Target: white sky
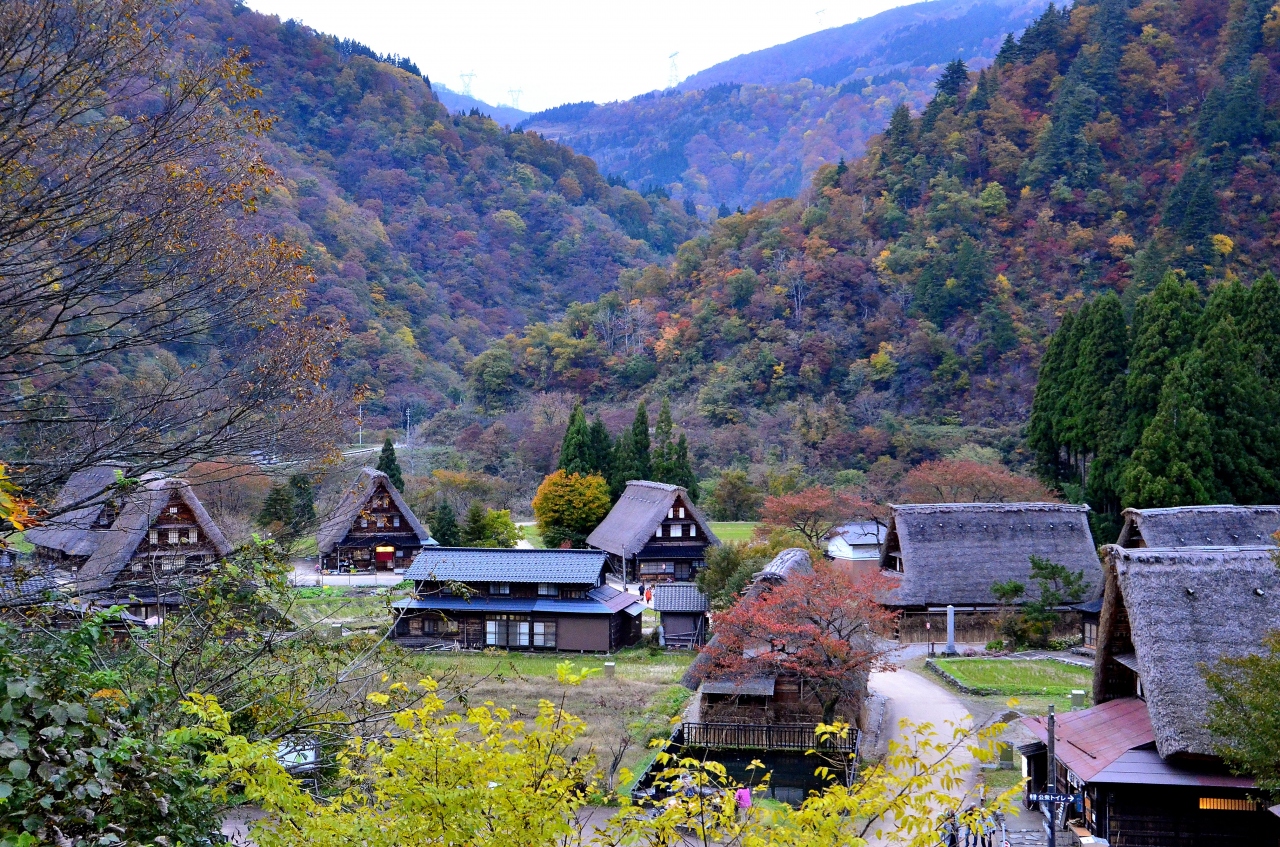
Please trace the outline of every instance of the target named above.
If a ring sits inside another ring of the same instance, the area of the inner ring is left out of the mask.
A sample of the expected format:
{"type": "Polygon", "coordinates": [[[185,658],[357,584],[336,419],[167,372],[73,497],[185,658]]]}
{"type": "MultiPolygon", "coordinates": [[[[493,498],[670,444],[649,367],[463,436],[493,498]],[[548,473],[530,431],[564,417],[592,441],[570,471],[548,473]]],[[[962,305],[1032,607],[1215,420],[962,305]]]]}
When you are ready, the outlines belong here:
{"type": "Polygon", "coordinates": [[[317,30],[362,42],[379,52],[409,56],[429,78],[460,92],[464,87],[461,75],[472,72],[471,94],[491,104],[513,104],[512,89],[521,89],[517,106],[530,112],[584,99],[605,102],[627,98],[670,85],[673,52],[679,80],[734,56],[786,42],[818,30],[843,25],[913,0],[576,0],[416,0],[246,0],[254,10],[299,20],[317,30]]]}

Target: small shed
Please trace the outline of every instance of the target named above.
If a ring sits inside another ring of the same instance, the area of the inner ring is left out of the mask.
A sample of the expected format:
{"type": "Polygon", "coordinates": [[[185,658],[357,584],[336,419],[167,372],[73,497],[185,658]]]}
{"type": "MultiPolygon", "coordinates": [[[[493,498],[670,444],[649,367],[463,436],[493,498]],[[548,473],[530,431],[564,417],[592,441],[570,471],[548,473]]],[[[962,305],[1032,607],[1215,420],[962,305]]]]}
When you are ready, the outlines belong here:
{"type": "Polygon", "coordinates": [[[1211,505],[1148,509],[1126,509],[1123,513],[1124,523],[1117,544],[1126,548],[1226,547],[1272,545],[1277,543],[1274,534],[1280,530],[1280,506],[1253,506],[1211,505]]]}
{"type": "Polygon", "coordinates": [[[438,545],[385,473],[372,468],[363,468],[331,514],[326,518],[316,536],[321,568],[325,570],[340,570],[355,568],[365,570],[406,568],[420,549],[438,545]]]}
{"type": "Polygon", "coordinates": [[[1053,790],[1080,796],[1075,812],[1093,835],[1116,842],[1191,847],[1207,844],[1275,844],[1280,838],[1280,820],[1257,801],[1252,780],[1231,774],[1216,753],[1216,742],[1207,727],[1211,695],[1200,670],[1224,658],[1261,652],[1266,634],[1280,628],[1280,573],[1273,560],[1274,546],[1130,549],[1111,544],[1104,549],[1105,584],[1093,677],[1094,708],[1060,717],[1055,734],[1055,762],[1047,762],[1047,726],[1043,717],[1023,720],[1042,743],[1024,747],[1033,790],[1053,790]]]}
{"type": "Polygon", "coordinates": [[[879,564],[881,549],[886,533],[886,526],[878,521],[859,521],[836,527],[827,535],[827,554],[836,563],[855,575],[874,572],[879,564]]]}
{"type": "Polygon", "coordinates": [[[620,499],[586,540],[589,546],[608,553],[611,569],[626,581],[637,581],[650,584],[665,582],[690,582],[704,565],[706,547],[720,545],[704,514],[697,508],[686,490],[679,486],[649,481],[629,481],[620,499]]]}
{"type": "Polygon", "coordinates": [[[706,642],[709,624],[710,601],[694,583],[659,583],[653,587],[652,609],[659,614],[663,633],[664,645],[670,648],[692,648],[700,646],[706,642]]]}

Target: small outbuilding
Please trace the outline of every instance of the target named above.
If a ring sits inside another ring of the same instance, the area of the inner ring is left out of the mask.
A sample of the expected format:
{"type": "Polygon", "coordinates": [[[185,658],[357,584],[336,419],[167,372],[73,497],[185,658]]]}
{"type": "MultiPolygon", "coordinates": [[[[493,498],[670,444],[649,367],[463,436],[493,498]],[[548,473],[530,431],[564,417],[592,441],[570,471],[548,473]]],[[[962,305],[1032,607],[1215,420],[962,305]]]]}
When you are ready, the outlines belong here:
{"type": "Polygon", "coordinates": [[[687,491],[679,486],[648,481],[629,481],[621,497],[601,523],[586,539],[588,546],[607,552],[612,571],[626,581],[649,583],[692,581],[705,563],[706,548],[720,544],[704,514],[695,506],[687,491]]]}
{"type": "MultiPolygon", "coordinates": [[[[1096,597],[1101,590],[1101,571],[1089,524],[1087,506],[1052,503],[948,503],[893,506],[879,563],[881,572],[897,580],[897,585],[885,598],[885,606],[902,611],[898,634],[903,640],[922,641],[944,624],[947,605],[956,607],[958,640],[984,642],[995,636],[994,619],[1001,610],[992,592],[993,584],[1015,580],[1031,589],[1031,556],[1037,556],[1084,575],[1085,599],[1096,597]],[[926,632],[925,622],[934,628],[926,632]]],[[[1063,635],[1073,634],[1079,624],[1068,606],[1063,608],[1063,635]]]]}
{"type": "Polygon", "coordinates": [[[1216,741],[1207,728],[1211,696],[1201,671],[1221,659],[1261,652],[1266,634],[1280,628],[1280,573],[1273,560],[1274,546],[1128,549],[1112,544],[1104,549],[1105,585],[1093,678],[1094,708],[1064,715],[1056,722],[1054,762],[1048,762],[1045,718],[1023,719],[1041,743],[1023,746],[1031,790],[1063,792],[1080,798],[1067,817],[1080,819],[1090,834],[1114,843],[1185,847],[1208,845],[1273,845],[1280,842],[1280,820],[1258,801],[1252,780],[1231,774],[1216,752],[1216,741]]]}
{"type": "Polygon", "coordinates": [[[1222,547],[1272,545],[1277,543],[1274,534],[1280,530],[1280,506],[1252,506],[1212,505],[1146,509],[1126,509],[1123,513],[1124,522],[1117,545],[1128,548],[1222,547]]]}
{"type": "Polygon", "coordinates": [[[827,554],[834,562],[847,570],[853,575],[875,572],[879,564],[881,548],[886,536],[886,526],[878,521],[859,521],[836,527],[827,535],[827,554]]]}
{"type": "Polygon", "coordinates": [[[664,646],[671,648],[696,648],[706,642],[709,626],[710,601],[701,591],[695,583],[658,583],[653,588],[652,609],[659,614],[664,646]]]}
{"type": "Polygon", "coordinates": [[[644,607],[637,595],[619,591],[605,582],[606,556],[602,551],[428,547],[419,552],[405,576],[414,581],[413,596],[392,603],[395,615],[392,638],[406,646],[609,652],[637,643],[641,637],[641,617],[644,607]]]}
{"type": "Polygon", "coordinates": [[[420,550],[437,544],[385,473],[372,468],[364,468],[316,534],[321,570],[344,570],[354,568],[365,570],[406,568],[420,550]]]}

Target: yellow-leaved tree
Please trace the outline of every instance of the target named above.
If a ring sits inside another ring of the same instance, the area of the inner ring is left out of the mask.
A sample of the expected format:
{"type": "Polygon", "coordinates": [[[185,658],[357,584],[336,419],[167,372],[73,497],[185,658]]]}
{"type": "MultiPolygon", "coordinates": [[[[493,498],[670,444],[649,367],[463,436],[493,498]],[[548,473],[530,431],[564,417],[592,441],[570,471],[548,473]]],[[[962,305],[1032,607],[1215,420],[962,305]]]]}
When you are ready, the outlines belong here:
{"type": "Polygon", "coordinates": [[[544,478],[533,499],[532,506],[541,536],[548,547],[557,548],[567,543],[573,547],[582,547],[587,536],[608,514],[611,502],[608,483],[598,474],[567,473],[563,470],[558,470],[544,478]]]}
{"type": "MultiPolygon", "coordinates": [[[[720,764],[658,751],[658,784],[671,792],[657,807],[639,805],[626,795],[615,798],[618,805],[591,819],[581,813],[589,798],[600,794],[594,759],[567,754],[585,723],[544,699],[534,720],[525,722],[489,702],[460,714],[449,710],[432,680],[424,680],[422,705],[397,712],[393,727],[376,739],[354,739],[339,757],[336,792],[321,800],[306,791],[278,764],[274,742],[252,743],[230,733],[228,717],[214,699],[194,696],[186,704],[198,725],[182,732],[206,749],[205,774],[224,798],[234,786],[268,813],[251,834],[260,847],[398,847],[421,844],[479,847],[666,846],[690,843],[751,847],[859,847],[873,838],[911,847],[929,847],[938,843],[943,823],[950,815],[957,825],[980,826],[995,813],[1010,810],[1019,786],[979,805],[968,792],[970,763],[994,761],[1003,724],[971,728],[902,724],[904,743],[892,742],[885,760],[867,767],[846,787],[839,778],[848,765],[838,756],[814,750],[816,772],[831,777],[831,787],[810,796],[798,809],[757,804],[739,810],[735,795],[739,786],[720,764]]],[[[848,725],[819,726],[819,738],[850,731],[848,725]]],[[[574,685],[582,676],[560,669],[559,681],[574,685]]],[[[403,683],[388,693],[373,698],[403,695],[403,683]]]]}

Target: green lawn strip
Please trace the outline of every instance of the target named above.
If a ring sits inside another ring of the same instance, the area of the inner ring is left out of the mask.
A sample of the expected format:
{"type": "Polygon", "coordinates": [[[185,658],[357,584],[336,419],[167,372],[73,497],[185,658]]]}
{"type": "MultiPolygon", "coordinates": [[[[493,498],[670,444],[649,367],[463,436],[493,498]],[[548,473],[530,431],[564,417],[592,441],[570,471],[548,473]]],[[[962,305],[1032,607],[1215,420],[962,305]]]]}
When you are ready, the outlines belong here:
{"type": "Polygon", "coordinates": [[[543,653],[508,651],[493,651],[457,653],[420,653],[420,665],[424,670],[453,671],[465,676],[483,676],[491,674],[508,677],[514,676],[555,678],[557,664],[569,660],[576,670],[586,668],[602,670],[605,661],[614,661],[617,677],[642,679],[646,681],[675,683],[695,656],[691,651],[658,651],[645,648],[630,648],[614,655],[585,654],[543,653]]]}
{"type": "Polygon", "coordinates": [[[292,557],[296,559],[302,558],[315,557],[318,555],[318,546],[316,537],[312,535],[300,537],[294,544],[291,553],[292,557]]]}
{"type": "Polygon", "coordinates": [[[712,532],[722,541],[747,541],[752,538],[754,529],[759,523],[748,521],[740,521],[736,522],[710,522],[712,532]]]}
{"type": "Polygon", "coordinates": [[[1092,673],[1090,669],[1050,660],[991,659],[937,659],[937,665],[965,685],[975,689],[988,689],[1005,696],[1031,695],[1069,696],[1072,690],[1090,690],[1092,683],[1092,673]]]}
{"type": "Polygon", "coordinates": [[[0,535],[0,540],[6,545],[16,552],[23,554],[31,554],[34,550],[34,545],[26,541],[23,532],[16,532],[5,535],[0,535]]]}
{"type": "Polygon", "coordinates": [[[529,525],[520,527],[523,532],[524,539],[530,543],[534,548],[545,549],[546,546],[539,532],[536,524],[529,525]]]}

